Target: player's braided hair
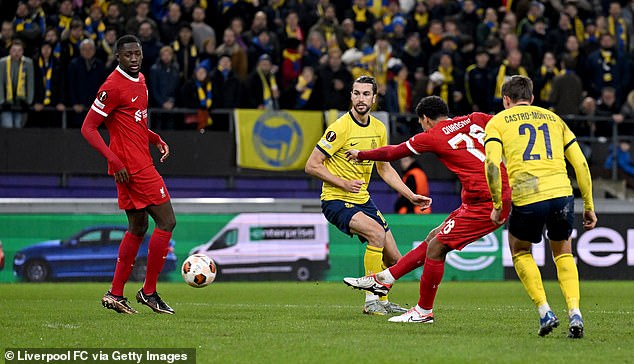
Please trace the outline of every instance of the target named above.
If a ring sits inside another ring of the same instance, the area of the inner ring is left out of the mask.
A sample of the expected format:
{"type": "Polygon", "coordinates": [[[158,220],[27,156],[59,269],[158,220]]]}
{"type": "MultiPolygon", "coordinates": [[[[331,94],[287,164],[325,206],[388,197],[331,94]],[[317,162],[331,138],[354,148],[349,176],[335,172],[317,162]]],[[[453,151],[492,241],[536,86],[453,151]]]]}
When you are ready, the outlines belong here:
{"type": "Polygon", "coordinates": [[[437,96],[429,96],[421,99],[416,107],[416,112],[419,118],[426,116],[431,119],[434,120],[442,116],[447,116],[449,113],[448,107],[444,100],[437,96]]]}
{"type": "Polygon", "coordinates": [[[121,37],[117,40],[115,46],[115,51],[118,53],[120,51],[124,44],[131,43],[136,43],[140,45],[140,41],[136,36],[127,34],[121,37]]]}

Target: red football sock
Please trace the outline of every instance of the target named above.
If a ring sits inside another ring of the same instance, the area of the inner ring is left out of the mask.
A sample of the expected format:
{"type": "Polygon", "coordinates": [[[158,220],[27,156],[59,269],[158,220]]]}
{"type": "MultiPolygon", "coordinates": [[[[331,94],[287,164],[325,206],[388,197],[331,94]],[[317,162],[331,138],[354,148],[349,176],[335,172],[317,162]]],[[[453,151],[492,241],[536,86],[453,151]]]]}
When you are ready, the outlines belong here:
{"type": "Polygon", "coordinates": [[[406,274],[423,265],[426,258],[426,252],[428,245],[427,241],[423,241],[420,245],[415,248],[411,250],[404,256],[398,260],[397,264],[389,268],[391,275],[397,280],[406,274]]]}
{"type": "Polygon", "coordinates": [[[132,271],[137,253],[144,237],[134,235],[128,232],[126,232],[119,247],[118,253],[118,257],[110,291],[114,295],[119,296],[123,296],[124,287],[132,271]]]}
{"type": "Polygon", "coordinates": [[[172,233],[170,232],[155,228],[150,240],[148,250],[147,269],[145,281],[143,287],[143,291],[146,295],[153,294],[156,290],[157,281],[166,259],[168,252],[168,248],[172,233]]]}
{"type": "Polygon", "coordinates": [[[418,303],[419,307],[428,310],[432,309],[438,287],[442,280],[444,272],[444,260],[434,260],[426,258],[423,271],[420,282],[420,295],[418,303]]]}

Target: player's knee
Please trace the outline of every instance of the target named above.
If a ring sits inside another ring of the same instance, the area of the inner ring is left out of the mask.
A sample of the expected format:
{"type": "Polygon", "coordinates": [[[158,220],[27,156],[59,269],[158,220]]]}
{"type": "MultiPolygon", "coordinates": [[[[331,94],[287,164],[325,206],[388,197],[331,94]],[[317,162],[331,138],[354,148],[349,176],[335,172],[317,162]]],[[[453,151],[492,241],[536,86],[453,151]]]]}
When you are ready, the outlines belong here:
{"type": "Polygon", "coordinates": [[[176,225],[176,221],[175,218],[171,217],[173,218],[169,218],[157,225],[158,228],[165,231],[172,232],[174,229],[176,225]]]}
{"type": "Polygon", "coordinates": [[[133,224],[128,226],[128,232],[129,232],[134,235],[139,236],[144,236],[146,233],[148,229],[148,224],[137,225],[133,224]]]}

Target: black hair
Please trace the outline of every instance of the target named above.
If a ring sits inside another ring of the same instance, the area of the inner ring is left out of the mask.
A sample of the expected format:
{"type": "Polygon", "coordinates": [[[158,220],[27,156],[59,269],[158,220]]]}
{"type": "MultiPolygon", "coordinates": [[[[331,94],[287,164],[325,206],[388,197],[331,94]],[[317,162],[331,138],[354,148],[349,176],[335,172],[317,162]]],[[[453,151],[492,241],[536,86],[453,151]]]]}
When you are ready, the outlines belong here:
{"type": "Polygon", "coordinates": [[[421,118],[425,116],[433,120],[435,120],[442,116],[448,116],[449,112],[447,103],[441,98],[437,96],[428,96],[421,99],[418,103],[416,107],[416,113],[419,118],[421,118]]]}
{"type": "Polygon", "coordinates": [[[121,36],[116,42],[116,43],[114,48],[117,53],[122,49],[124,44],[131,43],[136,43],[140,45],[140,41],[136,36],[127,34],[129,35],[127,35],[121,36]]]}
{"type": "Polygon", "coordinates": [[[372,88],[373,94],[377,94],[378,90],[378,88],[376,80],[373,76],[364,75],[359,77],[352,83],[360,83],[371,84],[372,88]]]}

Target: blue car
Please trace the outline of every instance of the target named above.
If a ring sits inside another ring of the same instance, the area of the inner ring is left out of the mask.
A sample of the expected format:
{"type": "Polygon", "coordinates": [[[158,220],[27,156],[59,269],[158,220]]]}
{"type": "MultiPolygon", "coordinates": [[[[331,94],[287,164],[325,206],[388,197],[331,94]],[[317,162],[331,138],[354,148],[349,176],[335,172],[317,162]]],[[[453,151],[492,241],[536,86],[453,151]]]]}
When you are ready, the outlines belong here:
{"type": "MultiPolygon", "coordinates": [[[[15,275],[31,282],[40,282],[51,279],[73,279],[84,280],[100,278],[104,279],[113,277],[120,243],[127,229],[127,226],[93,226],[84,229],[78,233],[64,240],[54,240],[38,243],[25,248],[17,252],[14,258],[13,266],[15,275]]],[[[134,281],[143,281],[145,278],[148,248],[150,236],[146,235],[141,244],[130,279],[134,281]]],[[[168,255],[161,274],[162,275],[176,269],[177,258],[174,254],[174,241],[170,239],[168,255]]]]}

